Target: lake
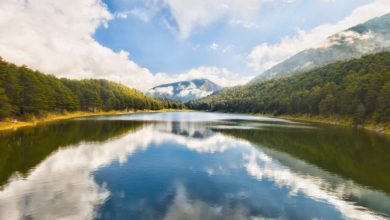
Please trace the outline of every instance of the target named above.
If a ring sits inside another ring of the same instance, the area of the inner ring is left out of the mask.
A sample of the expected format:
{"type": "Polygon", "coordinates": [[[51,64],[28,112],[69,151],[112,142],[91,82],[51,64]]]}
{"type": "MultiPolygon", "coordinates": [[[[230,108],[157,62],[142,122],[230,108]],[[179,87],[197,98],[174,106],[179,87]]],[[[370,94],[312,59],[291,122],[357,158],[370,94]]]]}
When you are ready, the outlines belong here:
{"type": "Polygon", "coordinates": [[[302,123],[278,119],[236,114],[202,113],[198,112],[171,112],[167,113],[143,113],[115,116],[89,117],[52,123],[0,134],[0,219],[173,219],[254,219],[390,219],[390,139],[370,131],[311,123],[302,123]]]}

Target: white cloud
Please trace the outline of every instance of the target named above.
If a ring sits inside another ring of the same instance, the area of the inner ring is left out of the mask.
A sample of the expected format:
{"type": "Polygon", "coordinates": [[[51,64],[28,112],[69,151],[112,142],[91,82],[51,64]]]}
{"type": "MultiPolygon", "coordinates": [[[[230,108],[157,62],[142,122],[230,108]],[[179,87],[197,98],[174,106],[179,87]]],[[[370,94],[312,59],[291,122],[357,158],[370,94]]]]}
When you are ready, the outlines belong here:
{"type": "Polygon", "coordinates": [[[150,14],[149,16],[148,13],[144,10],[136,8],[136,9],[131,10],[129,13],[133,16],[143,21],[144,22],[149,22],[150,18],[150,14]]]}
{"type": "Polygon", "coordinates": [[[222,53],[226,53],[232,50],[235,46],[236,45],[232,44],[221,45],[217,43],[214,42],[210,44],[209,47],[210,50],[217,51],[222,53]]]}
{"type": "Polygon", "coordinates": [[[174,82],[187,80],[196,79],[206,78],[219,85],[225,87],[233,86],[247,83],[252,77],[244,76],[241,74],[232,72],[226,68],[213,67],[203,66],[199,66],[201,67],[194,68],[182,73],[174,75],[170,74],[162,73],[157,73],[155,77],[156,77],[156,81],[174,82]]]}
{"type": "Polygon", "coordinates": [[[211,51],[212,50],[214,50],[218,49],[219,45],[216,43],[212,43],[210,46],[211,51]]]}
{"type": "Polygon", "coordinates": [[[169,7],[177,23],[179,38],[184,39],[188,38],[192,33],[192,32],[198,28],[204,27],[211,24],[227,14],[232,23],[237,24],[242,24],[245,26],[251,26],[253,17],[264,2],[271,1],[274,0],[244,0],[246,1],[238,0],[199,0],[195,1],[189,0],[164,0],[169,7]]]}
{"type": "MultiPolygon", "coordinates": [[[[156,85],[170,81],[176,81],[175,77],[168,74],[161,74],[154,75],[147,69],[141,67],[131,60],[127,51],[114,52],[109,48],[102,46],[93,38],[93,34],[99,26],[103,25],[107,26],[107,22],[114,17],[126,18],[129,14],[147,22],[149,18],[147,14],[140,10],[126,12],[113,15],[109,12],[105,5],[96,0],[80,0],[70,3],[66,0],[32,0],[28,1],[8,0],[1,0],[0,5],[0,28],[4,30],[0,36],[0,54],[4,59],[17,64],[22,65],[61,77],[78,78],[103,78],[119,82],[144,91],[156,85]]],[[[179,75],[180,78],[197,78],[196,73],[200,77],[214,79],[222,79],[222,85],[232,85],[239,76],[224,69],[201,67],[179,75]]]]}
{"type": "Polygon", "coordinates": [[[193,97],[202,98],[212,94],[214,92],[212,91],[206,91],[201,89],[195,88],[188,88],[190,89],[183,90],[179,92],[178,96],[181,97],[185,98],[188,97],[193,97]]]}
{"type": "Polygon", "coordinates": [[[169,86],[167,87],[159,87],[149,90],[148,93],[152,95],[152,96],[157,94],[161,95],[165,95],[172,96],[174,94],[174,90],[173,86],[169,86]]]}
{"type": "Polygon", "coordinates": [[[98,27],[114,18],[100,1],[92,0],[81,0],[70,3],[66,0],[32,0],[28,1],[8,0],[1,0],[0,5],[0,28],[4,30],[0,36],[0,54],[5,59],[20,65],[24,64],[32,68],[63,77],[80,78],[106,78],[111,80],[118,81],[139,89],[148,89],[154,82],[153,75],[146,69],[139,66],[134,62],[128,59],[128,52],[122,51],[117,53],[108,48],[101,45],[93,39],[93,34],[98,27]]]}
{"type": "Polygon", "coordinates": [[[354,10],[349,16],[334,24],[326,24],[316,27],[309,31],[298,30],[296,36],[282,38],[278,43],[274,44],[263,43],[255,47],[248,56],[248,65],[257,71],[262,72],[281,62],[291,56],[305,49],[320,46],[325,41],[327,37],[373,18],[383,15],[390,12],[390,1],[386,0],[378,0],[360,7],[354,10]]]}
{"type": "Polygon", "coordinates": [[[128,17],[129,12],[119,12],[121,13],[116,13],[115,16],[116,17],[118,18],[125,19],[128,17]]]}
{"type": "Polygon", "coordinates": [[[375,37],[374,33],[371,32],[373,31],[369,31],[366,33],[362,33],[362,34],[352,31],[344,31],[327,38],[326,41],[320,46],[325,47],[330,47],[334,45],[339,45],[343,43],[352,44],[357,40],[371,40],[375,37]]]}
{"type": "Polygon", "coordinates": [[[126,19],[130,16],[131,16],[140,20],[146,23],[150,21],[154,15],[155,13],[155,11],[153,7],[150,8],[152,9],[145,10],[147,9],[140,8],[136,8],[132,9],[132,10],[115,13],[115,17],[117,18],[126,19]]]}
{"type": "MultiPolygon", "coordinates": [[[[109,12],[105,5],[98,0],[80,0],[70,3],[66,0],[32,0],[28,1],[10,0],[1,0],[0,5],[0,27],[3,31],[0,36],[0,54],[4,59],[19,65],[26,65],[32,68],[61,77],[78,78],[103,78],[115,81],[145,91],[159,84],[197,78],[206,78],[222,86],[231,86],[245,83],[251,79],[224,68],[200,66],[178,74],[159,73],[153,74],[146,68],[140,66],[129,58],[129,52],[125,51],[114,52],[109,48],[102,46],[92,36],[99,26],[107,26],[110,19],[134,16],[146,22],[153,16],[153,11],[158,11],[162,3],[152,3],[157,1],[149,1],[150,9],[141,8],[113,15],[109,12]]],[[[249,24],[255,14],[264,2],[274,0],[250,0],[246,1],[232,0],[201,0],[197,1],[181,0],[163,0],[169,7],[178,25],[180,38],[185,39],[197,28],[206,26],[226,15],[233,22],[249,24]]],[[[271,66],[300,50],[322,39],[336,31],[368,19],[376,15],[389,11],[389,2],[384,0],[374,2],[356,10],[352,15],[338,24],[321,26],[309,32],[300,31],[297,37],[283,39],[279,44],[273,45],[264,44],[253,50],[249,58],[250,64],[257,69],[271,66]]],[[[222,53],[228,51],[231,47],[219,47],[222,53]]],[[[200,47],[195,45],[194,50],[200,47]]],[[[216,49],[216,44],[211,46],[216,49]]]]}

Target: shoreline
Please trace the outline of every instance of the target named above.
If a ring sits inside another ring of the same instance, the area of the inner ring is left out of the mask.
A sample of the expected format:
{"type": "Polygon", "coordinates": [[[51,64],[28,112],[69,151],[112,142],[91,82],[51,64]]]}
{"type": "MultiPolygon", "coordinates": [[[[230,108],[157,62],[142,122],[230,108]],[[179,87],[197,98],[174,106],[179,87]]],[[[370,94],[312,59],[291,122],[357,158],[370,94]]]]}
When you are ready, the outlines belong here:
{"type": "Polygon", "coordinates": [[[137,113],[158,112],[184,111],[177,109],[162,109],[160,110],[148,110],[126,111],[113,111],[103,112],[105,111],[99,112],[75,112],[60,114],[48,114],[47,116],[31,121],[6,121],[0,122],[0,132],[14,131],[20,128],[28,127],[32,127],[37,125],[42,124],[58,121],[71,119],[85,117],[99,116],[110,115],[121,115],[137,113]]]}
{"type": "MultiPolygon", "coordinates": [[[[260,116],[278,119],[284,119],[299,122],[306,122],[317,123],[325,125],[331,125],[344,127],[348,128],[352,128],[363,129],[369,131],[374,132],[380,135],[384,135],[390,138],[390,122],[383,124],[377,124],[372,122],[368,122],[362,125],[357,126],[353,125],[351,119],[338,117],[310,116],[312,115],[280,115],[276,116],[272,114],[254,113],[248,113],[230,112],[214,111],[217,113],[245,114],[249,115],[260,116]]],[[[212,113],[214,112],[208,111],[202,111],[212,113]]]]}
{"type": "MultiPolygon", "coordinates": [[[[0,122],[0,132],[14,131],[20,128],[28,127],[32,127],[37,125],[42,124],[58,121],[71,119],[83,117],[102,116],[107,115],[121,115],[138,113],[157,112],[172,112],[189,111],[193,111],[190,109],[163,109],[159,110],[147,110],[129,111],[87,112],[76,112],[61,114],[50,114],[45,117],[39,118],[35,120],[31,121],[8,121],[0,122]]],[[[276,116],[269,114],[260,114],[256,113],[251,115],[285,119],[300,122],[306,122],[319,123],[329,125],[334,125],[346,127],[354,127],[351,123],[350,119],[343,118],[325,117],[318,116],[300,115],[284,115],[276,116]]],[[[390,136],[390,123],[384,124],[365,123],[364,125],[355,126],[356,128],[363,129],[375,132],[383,135],[390,136]]]]}
{"type": "Polygon", "coordinates": [[[346,118],[342,118],[326,117],[320,116],[298,115],[284,115],[276,116],[261,114],[254,114],[259,116],[262,115],[264,116],[285,119],[299,122],[306,122],[319,123],[329,125],[333,125],[352,128],[354,127],[360,129],[364,129],[370,131],[375,132],[382,135],[390,136],[390,123],[385,124],[365,123],[366,124],[356,126],[352,125],[351,120],[346,118]]]}

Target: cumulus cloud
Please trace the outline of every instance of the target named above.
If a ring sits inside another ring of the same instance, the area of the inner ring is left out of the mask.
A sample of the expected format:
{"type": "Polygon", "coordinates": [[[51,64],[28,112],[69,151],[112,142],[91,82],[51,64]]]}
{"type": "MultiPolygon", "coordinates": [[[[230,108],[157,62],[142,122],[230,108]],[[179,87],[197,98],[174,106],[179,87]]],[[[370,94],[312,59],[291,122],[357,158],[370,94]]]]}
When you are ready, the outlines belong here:
{"type": "MultiPolygon", "coordinates": [[[[102,25],[107,26],[109,20],[115,17],[124,18],[128,15],[141,17],[145,22],[149,19],[141,10],[120,14],[112,15],[102,2],[94,0],[81,0],[70,3],[66,0],[32,0],[28,1],[8,0],[1,0],[0,5],[0,28],[4,30],[0,36],[0,54],[4,59],[17,64],[22,65],[61,77],[78,78],[103,78],[119,82],[144,91],[156,85],[176,79],[168,74],[152,74],[149,70],[138,65],[129,58],[129,52],[125,51],[115,52],[110,49],[99,44],[93,37],[94,32],[102,25]]],[[[224,69],[208,68],[202,67],[196,70],[191,70],[187,72],[194,77],[194,73],[198,73],[202,77],[209,78],[207,74],[211,72],[211,79],[217,79],[216,75],[221,74],[224,84],[234,85],[231,80],[239,77],[224,69]]],[[[190,78],[182,73],[180,78],[190,78]]]]}
{"type": "Polygon", "coordinates": [[[237,23],[246,23],[250,22],[252,18],[265,0],[248,0],[244,1],[238,0],[199,0],[195,1],[187,0],[164,0],[169,7],[177,23],[179,31],[179,39],[187,39],[194,30],[194,29],[207,26],[221,18],[223,16],[228,15],[231,21],[235,21],[237,23]]]}
{"type": "Polygon", "coordinates": [[[3,0],[0,4],[0,28],[4,30],[0,36],[0,53],[6,60],[19,64],[24,64],[32,68],[36,69],[62,77],[81,78],[105,78],[119,82],[144,90],[153,84],[153,75],[146,69],[139,66],[134,62],[128,59],[129,53],[123,50],[117,53],[95,41],[92,35],[99,26],[106,25],[113,16],[100,1],[92,0],[81,0],[70,3],[65,0],[52,1],[48,0],[33,0],[29,1],[3,0]]]}
{"type": "MultiPolygon", "coordinates": [[[[242,24],[249,24],[264,2],[273,0],[249,0],[245,1],[233,0],[200,0],[196,1],[182,0],[152,0],[145,4],[151,8],[138,8],[128,11],[112,15],[100,0],[80,0],[70,3],[65,0],[32,0],[28,1],[16,0],[1,0],[0,5],[0,28],[4,30],[0,36],[0,56],[9,61],[61,77],[76,78],[103,78],[122,83],[135,88],[145,91],[159,84],[198,78],[206,78],[223,86],[232,86],[248,82],[251,77],[244,77],[225,68],[200,66],[177,74],[163,73],[153,73],[146,68],[141,67],[131,59],[131,53],[124,51],[115,52],[111,49],[100,44],[92,37],[97,28],[107,25],[111,19],[132,16],[147,22],[153,17],[153,12],[160,10],[161,5],[168,6],[177,25],[179,38],[185,39],[198,28],[206,26],[226,16],[231,23],[242,24]]],[[[358,9],[349,17],[334,25],[324,25],[307,32],[299,31],[297,37],[289,37],[282,40],[279,44],[273,45],[264,44],[255,48],[249,56],[249,64],[256,69],[261,70],[269,67],[297,52],[320,41],[330,34],[385,12],[389,11],[389,2],[384,0],[379,0],[358,9]]],[[[219,48],[222,52],[227,51],[231,47],[219,48]]],[[[283,2],[290,2],[285,0],[279,0],[283,2]]],[[[214,49],[217,45],[211,45],[214,49]]]]}
{"type": "Polygon", "coordinates": [[[255,70],[259,72],[262,72],[283,61],[293,55],[308,48],[318,47],[322,45],[326,39],[330,36],[373,18],[383,15],[390,12],[390,1],[384,0],[378,0],[360,7],[356,9],[348,16],[342,20],[334,24],[326,24],[318,26],[309,31],[297,30],[297,36],[290,36],[282,38],[278,43],[273,44],[263,43],[255,47],[248,56],[248,65],[255,70]]]}
{"type": "Polygon", "coordinates": [[[247,28],[257,27],[254,17],[255,17],[263,3],[277,1],[287,3],[291,3],[296,0],[248,0],[244,1],[236,0],[199,0],[195,1],[187,0],[145,0],[141,2],[145,5],[145,8],[137,8],[134,10],[118,13],[118,17],[127,18],[127,15],[131,15],[143,21],[148,21],[162,10],[169,9],[175,22],[170,22],[164,20],[165,24],[169,26],[169,28],[178,34],[178,38],[182,40],[186,39],[199,28],[205,27],[224,17],[228,18],[228,23],[235,25],[240,25],[247,28]]]}

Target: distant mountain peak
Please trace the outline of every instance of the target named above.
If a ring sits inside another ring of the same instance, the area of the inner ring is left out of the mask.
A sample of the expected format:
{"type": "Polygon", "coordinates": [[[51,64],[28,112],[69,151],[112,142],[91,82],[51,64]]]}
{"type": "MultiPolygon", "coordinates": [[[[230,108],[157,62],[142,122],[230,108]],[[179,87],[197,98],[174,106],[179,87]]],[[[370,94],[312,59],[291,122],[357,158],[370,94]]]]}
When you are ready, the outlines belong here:
{"type": "Polygon", "coordinates": [[[222,87],[207,79],[202,78],[200,79],[195,79],[183,81],[176,82],[167,84],[164,84],[154,87],[147,92],[147,94],[156,98],[165,98],[177,100],[184,102],[187,102],[196,99],[202,98],[212,94],[217,91],[221,89],[222,87]]]}
{"type": "Polygon", "coordinates": [[[309,49],[302,51],[269,69],[253,79],[250,83],[261,81],[273,78],[291,75],[295,73],[309,70],[314,68],[323,66],[334,62],[348,60],[354,58],[358,58],[364,55],[386,51],[390,51],[390,13],[379,17],[375,18],[328,37],[323,44],[318,47],[309,49]]]}

